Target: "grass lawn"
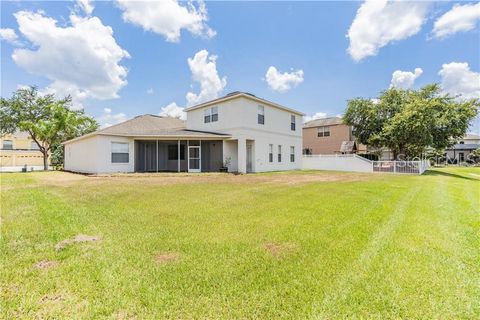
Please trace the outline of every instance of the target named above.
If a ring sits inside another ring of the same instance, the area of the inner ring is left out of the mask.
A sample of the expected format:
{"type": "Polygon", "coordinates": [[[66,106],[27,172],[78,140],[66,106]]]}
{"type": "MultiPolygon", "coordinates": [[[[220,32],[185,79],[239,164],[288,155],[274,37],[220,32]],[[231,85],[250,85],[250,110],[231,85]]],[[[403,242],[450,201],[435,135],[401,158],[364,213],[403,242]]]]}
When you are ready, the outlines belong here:
{"type": "Polygon", "coordinates": [[[138,318],[301,318],[397,318],[480,319],[480,168],[448,168],[430,171],[422,176],[403,176],[387,174],[360,174],[321,172],[298,172],[259,174],[239,176],[215,174],[185,175],[165,174],[93,177],[58,172],[1,174],[1,318],[105,318],[109,319],[138,318]]]}

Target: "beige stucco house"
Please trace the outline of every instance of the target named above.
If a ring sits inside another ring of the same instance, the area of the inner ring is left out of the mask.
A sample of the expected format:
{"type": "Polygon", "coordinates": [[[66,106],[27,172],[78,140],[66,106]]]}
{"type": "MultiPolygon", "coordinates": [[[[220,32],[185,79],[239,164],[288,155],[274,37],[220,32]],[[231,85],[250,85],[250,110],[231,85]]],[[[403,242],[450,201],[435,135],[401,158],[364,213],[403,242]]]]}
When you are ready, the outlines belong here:
{"type": "Polygon", "coordinates": [[[6,172],[15,171],[20,171],[26,167],[28,171],[37,170],[43,170],[43,156],[39,149],[39,148],[35,141],[25,132],[15,132],[14,134],[10,134],[0,137],[0,171],[6,172]]]}
{"type": "Polygon", "coordinates": [[[151,115],[143,115],[124,122],[69,141],[65,142],[65,170],[88,173],[131,172],[156,172],[161,171],[196,172],[219,171],[220,167],[226,166],[229,172],[237,172],[241,173],[301,169],[302,127],[303,113],[244,92],[234,92],[223,97],[185,109],[186,121],[174,118],[151,115]]]}

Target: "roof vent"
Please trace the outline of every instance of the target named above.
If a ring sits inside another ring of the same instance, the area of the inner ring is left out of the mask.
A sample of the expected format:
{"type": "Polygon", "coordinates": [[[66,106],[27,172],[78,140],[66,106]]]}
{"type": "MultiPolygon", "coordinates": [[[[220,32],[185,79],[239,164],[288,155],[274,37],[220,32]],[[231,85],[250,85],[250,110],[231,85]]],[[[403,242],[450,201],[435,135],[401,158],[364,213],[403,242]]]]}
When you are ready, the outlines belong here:
{"type": "Polygon", "coordinates": [[[226,95],[226,96],[230,96],[240,94],[244,94],[249,95],[255,97],[256,97],[255,95],[248,92],[236,91],[232,91],[234,92],[231,92],[227,94],[226,95]]]}

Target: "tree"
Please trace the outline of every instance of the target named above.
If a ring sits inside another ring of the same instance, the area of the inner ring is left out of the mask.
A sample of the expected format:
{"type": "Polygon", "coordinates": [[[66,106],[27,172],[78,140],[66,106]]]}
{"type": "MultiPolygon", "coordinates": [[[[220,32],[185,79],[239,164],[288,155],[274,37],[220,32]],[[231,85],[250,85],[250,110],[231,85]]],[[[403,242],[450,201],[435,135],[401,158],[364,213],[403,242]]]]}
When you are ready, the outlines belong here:
{"type": "Polygon", "coordinates": [[[410,90],[390,88],[382,92],[376,100],[360,98],[350,100],[344,116],[344,123],[353,126],[354,133],[359,143],[379,148],[389,148],[397,160],[399,153],[411,157],[420,155],[429,147],[436,149],[445,149],[453,144],[465,134],[471,121],[478,115],[480,104],[478,99],[465,100],[441,93],[441,88],[436,84],[424,86],[419,90],[410,90]]]}
{"type": "Polygon", "coordinates": [[[6,134],[15,132],[16,130],[28,132],[32,139],[36,142],[44,159],[44,169],[48,170],[48,159],[50,151],[62,142],[96,130],[98,128],[98,124],[95,119],[87,115],[82,111],[76,111],[70,110],[71,104],[71,99],[69,96],[59,100],[52,94],[41,95],[36,87],[32,87],[19,89],[14,93],[10,99],[0,98],[0,119],[1,123],[0,134],[6,134]]]}

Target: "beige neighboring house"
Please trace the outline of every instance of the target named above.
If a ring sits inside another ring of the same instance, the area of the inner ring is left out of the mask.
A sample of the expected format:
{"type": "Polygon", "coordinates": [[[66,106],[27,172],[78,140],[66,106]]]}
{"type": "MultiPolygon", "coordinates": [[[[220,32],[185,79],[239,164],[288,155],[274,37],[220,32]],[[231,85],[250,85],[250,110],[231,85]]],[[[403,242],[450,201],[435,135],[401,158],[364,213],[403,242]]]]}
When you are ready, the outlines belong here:
{"type": "Polygon", "coordinates": [[[43,170],[43,156],[34,140],[25,132],[15,132],[14,134],[10,134],[0,137],[0,171],[5,172],[9,172],[22,171],[22,168],[27,168],[27,171],[39,170],[43,170]]]}
{"type": "Polygon", "coordinates": [[[351,126],[344,124],[342,118],[338,117],[330,117],[328,118],[316,119],[305,123],[303,127],[303,154],[346,154],[366,152],[366,147],[362,145],[357,144],[353,135],[351,126]]]}

